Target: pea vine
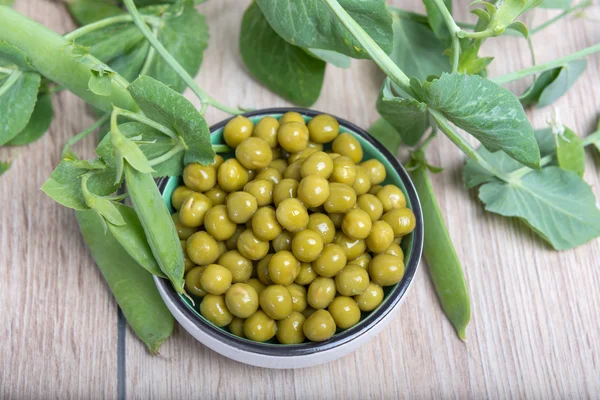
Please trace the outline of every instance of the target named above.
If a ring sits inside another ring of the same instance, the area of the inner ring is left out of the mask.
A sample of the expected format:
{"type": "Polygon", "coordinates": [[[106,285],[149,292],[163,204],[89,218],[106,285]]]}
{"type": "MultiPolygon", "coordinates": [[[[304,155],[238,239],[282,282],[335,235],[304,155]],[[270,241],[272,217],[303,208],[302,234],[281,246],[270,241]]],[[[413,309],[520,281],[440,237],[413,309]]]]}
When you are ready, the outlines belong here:
{"type": "MultiPolygon", "coordinates": [[[[422,200],[425,228],[425,257],[442,306],[462,339],[471,315],[465,276],[445,226],[427,173],[441,170],[426,161],[427,146],[441,133],[448,137],[468,158],[463,173],[466,187],[479,189],[479,197],[489,212],[521,219],[556,250],[572,248],[600,236],[600,215],[591,189],[583,179],[586,145],[600,146],[600,130],[582,139],[554,115],[548,128],[533,130],[523,107],[550,105],[567,92],[588,65],[583,58],[600,50],[597,44],[558,59],[493,78],[487,78],[487,67],[494,59],[478,55],[485,41],[501,35],[521,35],[527,40],[550,25],[590,5],[592,0],[564,5],[562,14],[530,30],[517,18],[536,7],[547,5],[540,0],[504,0],[475,3],[476,24],[454,21],[451,0],[424,0],[426,15],[387,6],[384,0],[299,0],[293,10],[284,0],[256,0],[246,11],[241,22],[240,48],[242,61],[256,79],[286,99],[303,106],[311,106],[319,97],[327,64],[348,68],[352,58],[373,60],[386,75],[376,105],[381,117],[369,131],[394,152],[401,144],[414,147],[407,166],[422,200]],[[519,97],[499,85],[533,75],[537,78],[519,97]],[[482,144],[477,150],[461,135],[461,129],[482,144]]],[[[64,143],[61,161],[41,189],[58,203],[75,210],[84,238],[133,329],[154,353],[170,333],[174,322],[155,290],[150,274],[170,279],[177,291],[185,295],[183,257],[175,227],[153,179],[162,176],[179,176],[187,163],[212,163],[215,155],[204,114],[209,106],[235,115],[245,110],[221,104],[193,81],[208,43],[208,25],[191,0],[76,0],[67,6],[81,27],[63,37],[5,6],[0,6],[0,114],[6,123],[0,124],[0,145],[25,145],[43,136],[53,118],[51,96],[66,88],[91,105],[97,114],[96,122],[64,143]],[[81,160],[72,150],[73,145],[98,130],[102,134],[93,160],[81,160]],[[180,94],[187,86],[202,103],[199,111],[180,94]],[[152,321],[138,316],[151,312],[156,316],[152,321]],[[118,284],[128,282],[127,292],[118,284]],[[125,196],[131,207],[122,203],[125,196]]],[[[1,175],[11,164],[0,162],[1,175]]]]}

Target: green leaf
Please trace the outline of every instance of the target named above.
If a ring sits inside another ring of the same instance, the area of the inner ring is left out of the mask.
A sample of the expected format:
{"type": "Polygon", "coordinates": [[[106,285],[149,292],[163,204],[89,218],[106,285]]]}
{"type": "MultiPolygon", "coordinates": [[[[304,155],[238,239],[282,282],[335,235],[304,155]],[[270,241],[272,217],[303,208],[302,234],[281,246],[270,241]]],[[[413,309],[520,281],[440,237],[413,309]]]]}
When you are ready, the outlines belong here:
{"type": "Polygon", "coordinates": [[[0,115],[2,119],[2,123],[0,123],[0,145],[7,143],[23,130],[29,121],[35,106],[37,99],[37,94],[41,79],[39,74],[32,72],[24,72],[15,68],[11,74],[0,74],[0,115]]]}
{"type": "Polygon", "coordinates": [[[85,25],[109,17],[122,13],[122,10],[111,0],[69,0],[67,3],[67,8],[75,20],[81,25],[85,25]]]}
{"type": "Polygon", "coordinates": [[[556,143],[557,141],[556,151],[557,159],[559,167],[565,170],[571,171],[582,177],[585,170],[585,152],[584,147],[579,136],[570,129],[565,127],[564,134],[556,136],[556,143]]]}
{"type": "Polygon", "coordinates": [[[479,197],[484,204],[487,211],[493,212],[504,216],[520,218],[539,235],[556,249],[561,250],[569,249],[583,244],[600,235],[600,212],[596,206],[596,200],[590,188],[581,177],[574,173],[554,166],[550,166],[540,170],[531,171],[520,179],[518,183],[510,184],[496,180],[485,184],[479,189],[479,197]]]}
{"type": "Polygon", "coordinates": [[[182,138],[187,147],[184,156],[184,164],[196,162],[208,165],[214,161],[214,153],[210,140],[210,133],[206,121],[196,108],[186,99],[178,93],[152,78],[141,76],[129,85],[128,89],[137,104],[147,117],[165,126],[169,127],[182,138]]]}
{"type": "Polygon", "coordinates": [[[408,145],[415,145],[421,138],[426,129],[429,127],[429,119],[426,105],[415,100],[393,95],[389,78],[384,85],[376,103],[377,110],[382,117],[395,129],[400,136],[401,140],[408,145]]]}
{"type": "Polygon", "coordinates": [[[520,21],[515,21],[505,28],[513,30],[521,34],[524,38],[528,39],[529,37],[529,33],[528,29],[526,25],[520,21]]]}
{"type": "Polygon", "coordinates": [[[318,49],[303,49],[310,55],[316,58],[332,65],[336,67],[346,69],[350,67],[351,63],[351,58],[343,54],[334,51],[318,49]]]}
{"type": "Polygon", "coordinates": [[[566,93],[573,85],[579,77],[585,70],[587,64],[587,60],[575,60],[564,66],[547,71],[541,74],[536,80],[519,98],[523,105],[528,106],[536,104],[540,107],[544,107],[553,103],[566,93]]]}
{"type": "Polygon", "coordinates": [[[145,42],[143,35],[132,22],[122,22],[124,23],[111,24],[102,28],[94,30],[82,36],[78,37],[74,40],[77,45],[88,48],[90,53],[103,62],[109,64],[114,60],[145,42]]]}
{"type": "MultiPolygon", "coordinates": [[[[155,142],[147,144],[139,144],[138,146],[148,160],[160,157],[169,151],[177,144],[173,139],[162,133],[144,124],[136,122],[130,122],[119,125],[119,131],[128,138],[140,137],[143,142],[155,142]]],[[[178,176],[182,175],[184,166],[183,161],[184,152],[182,151],[165,161],[152,167],[155,171],[153,177],[174,176],[178,176]]],[[[110,142],[110,136],[106,135],[102,140],[96,149],[96,153],[105,160],[107,164],[114,164],[113,148],[110,142]]]]}
{"type": "Polygon", "coordinates": [[[6,172],[10,167],[10,162],[1,161],[0,159],[0,176],[6,172]]]}
{"type": "MultiPolygon", "coordinates": [[[[452,38],[445,23],[443,17],[436,4],[433,0],[423,0],[429,24],[435,35],[439,39],[448,40],[452,38]]],[[[452,0],[443,0],[443,2],[451,15],[452,13],[452,0]]]]}
{"type": "Polygon", "coordinates": [[[401,137],[394,127],[383,118],[380,118],[374,122],[368,130],[369,134],[372,136],[382,144],[395,155],[401,143],[401,137]]]}
{"type": "Polygon", "coordinates": [[[492,17],[489,23],[489,29],[493,32],[495,36],[502,34],[515,20],[518,17],[525,12],[541,4],[543,0],[504,0],[496,3],[497,10],[492,17]]]}
{"type": "Polygon", "coordinates": [[[531,126],[519,101],[510,91],[488,80],[475,75],[443,74],[440,79],[430,82],[424,82],[421,88],[414,80],[410,80],[414,90],[428,106],[443,114],[446,118],[475,137],[487,148],[491,151],[503,150],[512,157],[526,165],[535,168],[539,167],[540,156],[538,147],[531,126]]]}
{"type": "MultiPolygon", "coordinates": [[[[257,3],[271,26],[285,40],[294,45],[306,48],[315,48],[335,51],[356,58],[369,58],[368,54],[344,26],[340,20],[334,16],[325,3],[319,0],[257,0],[257,3]]],[[[340,4],[348,13],[385,52],[389,54],[392,48],[392,19],[384,0],[339,0],[340,4]]]]}
{"type": "Polygon", "coordinates": [[[33,142],[40,138],[48,129],[52,120],[53,116],[52,96],[49,94],[38,94],[38,98],[28,123],[17,135],[6,144],[11,145],[25,145],[33,142]]]}
{"type": "Polygon", "coordinates": [[[134,142],[140,139],[138,138],[134,138],[130,139],[123,135],[117,127],[113,128],[108,136],[111,144],[114,150],[116,169],[115,185],[122,180],[124,167],[126,161],[134,169],[143,173],[151,173],[155,172],[149,162],[136,143],[134,142]]]}
{"type": "Polygon", "coordinates": [[[539,6],[540,8],[553,9],[566,9],[570,7],[572,2],[572,0],[544,0],[539,6]]]}
{"type": "MultiPolygon", "coordinates": [[[[209,36],[208,27],[205,17],[197,12],[191,1],[184,1],[183,8],[178,4],[173,5],[163,16],[163,24],[159,30],[158,39],[168,51],[192,77],[197,75],[203,59],[203,54],[208,45],[209,36]]],[[[166,61],[161,57],[156,57],[148,73],[151,76],[175,90],[181,92],[188,87],[185,83],[166,61]]]]}
{"type": "Polygon", "coordinates": [[[83,237],[114,296],[128,323],[136,334],[146,345],[151,352],[157,354],[161,344],[171,335],[174,325],[174,318],[165,305],[154,283],[152,276],[135,262],[115,238],[111,232],[104,233],[101,226],[101,219],[94,211],[80,211],[75,214],[83,237]]]}
{"type": "Polygon", "coordinates": [[[394,40],[394,44],[392,52],[390,56],[395,63],[410,77],[415,77],[422,81],[426,80],[430,76],[439,76],[444,72],[451,72],[451,67],[448,56],[443,54],[447,47],[439,41],[434,34],[431,29],[424,25],[414,21],[406,19],[402,19],[396,16],[393,24],[394,40]]]}
{"type": "MultiPolygon", "coordinates": [[[[90,208],[86,204],[82,190],[81,181],[81,177],[91,170],[82,166],[79,160],[74,160],[70,158],[64,158],[41,188],[44,193],[63,206],[77,210],[86,210],[90,208]]],[[[107,165],[106,169],[100,173],[93,174],[89,179],[87,183],[88,190],[96,195],[105,196],[114,192],[118,186],[114,182],[115,171],[114,167],[107,165]]]]}
{"type": "Polygon", "coordinates": [[[112,89],[112,79],[114,72],[101,67],[91,68],[91,75],[88,84],[90,91],[101,96],[110,96],[112,89]]]}
{"type": "Polygon", "coordinates": [[[301,48],[290,44],[284,40],[271,28],[257,4],[253,2],[243,15],[240,37],[240,50],[244,63],[254,77],[275,93],[296,104],[303,106],[311,106],[318,99],[323,82],[326,63],[309,55],[301,48]]]}
{"type": "Polygon", "coordinates": [[[492,57],[479,57],[478,54],[480,47],[482,41],[472,41],[461,39],[460,42],[462,51],[459,58],[458,72],[463,74],[487,76],[487,67],[494,58],[492,57]]]}
{"type": "Polygon", "coordinates": [[[36,70],[31,64],[29,60],[25,54],[21,50],[14,46],[6,42],[0,40],[0,66],[15,69],[17,69],[28,72],[35,72],[36,70]]]}

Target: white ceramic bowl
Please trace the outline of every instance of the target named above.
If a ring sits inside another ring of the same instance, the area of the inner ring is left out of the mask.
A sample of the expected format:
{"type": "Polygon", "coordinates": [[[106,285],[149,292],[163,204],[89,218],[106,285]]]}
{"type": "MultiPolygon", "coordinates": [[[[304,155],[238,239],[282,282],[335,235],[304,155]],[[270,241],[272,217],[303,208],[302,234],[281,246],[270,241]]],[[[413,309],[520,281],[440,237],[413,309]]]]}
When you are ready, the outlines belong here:
{"type": "MultiPolygon", "coordinates": [[[[338,117],[340,131],[352,133],[361,143],[366,159],[377,158],[386,166],[387,176],[385,183],[393,183],[403,190],[407,199],[407,206],[413,210],[417,221],[415,230],[401,242],[405,255],[405,273],[403,279],[396,285],[384,288],[385,298],[379,307],[368,313],[363,313],[361,320],[358,324],[348,329],[339,331],[331,338],[322,342],[307,342],[296,345],[284,345],[276,342],[259,343],[235,336],[226,329],[215,326],[200,315],[196,307],[192,306],[191,302],[178,294],[167,280],[155,277],[155,282],[165,303],[178,322],[196,339],[213,350],[231,359],[254,366],[269,368],[299,368],[312,366],[332,361],[350,353],[380,332],[395,316],[415,274],[421,257],[423,241],[423,225],[420,204],[414,187],[407,173],[396,158],[382,145],[370,136],[367,132],[338,117]]],[[[256,120],[268,115],[278,117],[289,111],[299,112],[308,120],[321,113],[312,110],[289,108],[280,108],[254,111],[245,114],[248,118],[256,120]]],[[[181,177],[172,177],[159,180],[159,187],[169,208],[172,190],[181,184],[181,177]]],[[[211,140],[213,144],[223,144],[222,131],[228,119],[211,127],[211,140]]]]}

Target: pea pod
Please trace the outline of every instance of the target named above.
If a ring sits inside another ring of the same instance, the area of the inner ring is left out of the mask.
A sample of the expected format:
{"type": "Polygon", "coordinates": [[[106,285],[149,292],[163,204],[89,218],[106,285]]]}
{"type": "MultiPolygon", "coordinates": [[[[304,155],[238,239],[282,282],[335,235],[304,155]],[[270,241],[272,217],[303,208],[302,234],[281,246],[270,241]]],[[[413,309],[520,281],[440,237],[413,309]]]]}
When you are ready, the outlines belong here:
{"type": "Polygon", "coordinates": [[[169,279],[178,293],[183,293],[184,262],[183,254],[177,233],[168,210],[150,173],[140,172],[124,161],[124,169],[126,185],[128,194],[139,219],[153,254],[160,268],[169,279]]]}
{"type": "Polygon", "coordinates": [[[430,277],[433,283],[443,309],[461,339],[466,341],[466,328],[470,319],[470,301],[465,280],[461,266],[450,238],[435,197],[431,183],[427,174],[427,166],[422,164],[410,173],[419,196],[423,213],[424,229],[424,248],[423,253],[427,264],[430,277]]]}
{"type": "Polygon", "coordinates": [[[174,325],[174,320],[161,298],[150,274],[139,266],[129,255],[110,232],[104,233],[101,222],[101,217],[93,210],[77,211],[76,216],[84,239],[91,251],[93,257],[101,271],[126,319],[135,333],[146,345],[151,352],[157,354],[161,344],[171,335],[174,325]]]}
{"type": "Polygon", "coordinates": [[[132,208],[125,205],[117,205],[117,209],[123,218],[125,224],[121,226],[117,226],[109,223],[107,224],[110,231],[121,245],[134,260],[145,269],[152,274],[165,278],[167,277],[160,268],[153,254],[145,235],[138,216],[132,208]]]}

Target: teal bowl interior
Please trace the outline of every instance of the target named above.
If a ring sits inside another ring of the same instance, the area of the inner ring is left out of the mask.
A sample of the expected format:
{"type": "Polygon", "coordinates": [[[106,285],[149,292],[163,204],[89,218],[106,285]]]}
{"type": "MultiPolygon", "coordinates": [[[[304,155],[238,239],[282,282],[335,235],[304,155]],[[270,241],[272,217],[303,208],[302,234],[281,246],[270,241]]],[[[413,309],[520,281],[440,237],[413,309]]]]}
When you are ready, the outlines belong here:
{"type": "MultiPolygon", "coordinates": [[[[407,201],[407,207],[415,211],[415,205],[419,212],[415,212],[417,219],[417,229],[403,238],[401,244],[405,257],[405,265],[408,273],[409,266],[414,265],[414,269],[409,277],[406,272],[402,280],[396,285],[384,287],[384,300],[374,311],[362,313],[360,322],[350,329],[359,329],[368,316],[377,312],[380,308],[385,307],[396,287],[405,284],[404,280],[412,278],[421,255],[422,243],[422,222],[420,214],[420,204],[413,204],[416,194],[411,185],[411,194],[400,176],[399,172],[375,145],[364,138],[349,126],[345,125],[340,120],[340,132],[347,132],[353,135],[361,144],[364,154],[363,160],[378,159],[386,167],[386,180],[381,184],[393,184],[399,187],[405,194],[407,201]],[[415,246],[416,234],[421,235],[419,245],[415,246]]],[[[234,338],[252,343],[256,343],[249,340],[240,338],[229,332],[227,328],[217,327],[202,316],[198,309],[201,298],[194,299],[195,307],[190,300],[183,295],[179,295],[181,302],[199,319],[234,338]]],[[[171,204],[170,198],[174,190],[183,183],[182,177],[171,177],[161,185],[163,198],[171,213],[175,212],[171,204]]],[[[223,137],[223,124],[218,128],[211,131],[211,144],[225,144],[223,137]]],[[[279,112],[270,112],[258,115],[248,116],[254,123],[266,116],[271,116],[279,119],[283,113],[290,110],[283,110],[279,112]]],[[[234,157],[234,152],[220,153],[225,159],[234,157]]],[[[279,346],[300,346],[298,345],[282,345],[274,338],[269,343],[279,346]]],[[[308,122],[312,117],[304,114],[304,119],[308,122]]],[[[342,330],[338,329],[334,338],[342,330]]]]}

